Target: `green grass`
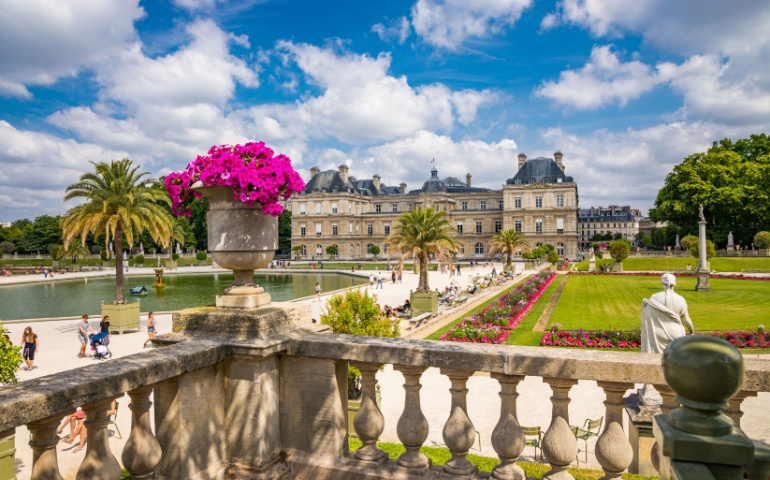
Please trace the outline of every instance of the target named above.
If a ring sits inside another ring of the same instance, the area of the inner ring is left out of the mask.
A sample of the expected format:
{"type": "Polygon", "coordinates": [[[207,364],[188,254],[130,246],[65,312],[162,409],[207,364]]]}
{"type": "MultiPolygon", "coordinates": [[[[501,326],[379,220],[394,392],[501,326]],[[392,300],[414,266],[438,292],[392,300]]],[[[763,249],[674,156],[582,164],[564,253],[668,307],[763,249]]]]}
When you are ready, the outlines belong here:
{"type": "MultiPolygon", "coordinates": [[[[421,451],[431,460],[433,465],[442,466],[451,458],[451,454],[447,448],[429,447],[422,447],[421,451]]],[[[550,470],[550,466],[545,464],[526,462],[517,462],[528,478],[540,478],[550,470]]],[[[490,472],[499,462],[497,458],[486,457],[473,454],[468,454],[467,458],[483,472],[490,472]]],[[[592,480],[600,478],[605,474],[601,471],[577,468],[569,468],[569,472],[573,475],[576,480],[592,480]]],[[[397,459],[406,449],[400,444],[377,442],[378,447],[387,453],[390,459],[397,459]]],[[[626,473],[621,478],[625,480],[653,480],[659,477],[647,477],[626,473]]],[[[360,440],[351,438],[348,443],[351,452],[355,451],[363,445],[360,440]]]]}
{"type": "Polygon", "coordinates": [[[425,340],[439,340],[440,336],[448,331],[466,318],[479,312],[484,308],[489,305],[497,302],[499,298],[507,293],[512,289],[520,284],[524,280],[529,277],[517,279],[514,284],[506,288],[501,292],[485,302],[477,306],[454,320],[445,326],[428,336],[425,340]]]}
{"type": "MultiPolygon", "coordinates": [[[[670,257],[644,258],[631,256],[623,261],[623,270],[628,271],[669,271],[673,269],[684,269],[689,265],[694,272],[698,261],[692,257],[670,257]]],[[[715,257],[710,259],[711,269],[720,272],[734,272],[739,273],[745,269],[770,269],[770,257],[715,257]]],[[[614,259],[596,259],[597,270],[600,265],[613,265],[614,259]]],[[[588,271],[588,260],[583,260],[577,264],[577,270],[582,271],[588,271]]]]}
{"type": "MultiPolygon", "coordinates": [[[[602,265],[608,266],[613,264],[614,260],[610,259],[606,259],[596,258],[596,266],[597,270],[602,265]]],[[[589,267],[589,260],[584,260],[577,263],[576,266],[578,271],[588,271],[589,267]]]]}
{"type": "Polygon", "coordinates": [[[568,275],[561,275],[556,278],[543,294],[529,313],[512,332],[505,344],[510,345],[539,346],[545,332],[535,332],[533,329],[558,287],[561,283],[567,281],[568,275]]]}
{"type": "MultiPolygon", "coordinates": [[[[659,279],[653,276],[575,276],[569,278],[551,318],[551,323],[560,323],[564,329],[608,329],[613,328],[625,330],[640,328],[641,301],[662,289],[659,279]]],[[[732,280],[711,278],[709,282],[712,288],[711,293],[695,292],[696,278],[678,277],[676,291],[687,300],[690,314],[696,329],[700,331],[739,329],[755,330],[759,324],[770,324],[770,282],[764,281],[732,280]]]]}

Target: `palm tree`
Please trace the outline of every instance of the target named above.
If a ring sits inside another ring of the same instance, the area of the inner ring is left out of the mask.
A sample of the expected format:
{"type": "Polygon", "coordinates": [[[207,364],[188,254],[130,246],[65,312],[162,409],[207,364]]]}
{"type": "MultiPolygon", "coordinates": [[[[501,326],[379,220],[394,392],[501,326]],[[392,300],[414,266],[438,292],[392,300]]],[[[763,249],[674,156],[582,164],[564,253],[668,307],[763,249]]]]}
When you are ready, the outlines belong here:
{"type": "Polygon", "coordinates": [[[490,253],[499,252],[505,253],[507,257],[506,265],[509,269],[511,266],[512,258],[516,250],[530,247],[529,241],[527,242],[523,233],[515,231],[512,227],[508,229],[497,232],[492,238],[490,242],[490,253]]]}
{"type": "Polygon", "coordinates": [[[185,232],[184,228],[180,225],[178,221],[173,221],[171,228],[171,233],[169,241],[169,258],[173,258],[173,249],[174,241],[180,242],[184,245],[186,238],[185,232]]]}
{"type": "Polygon", "coordinates": [[[390,245],[390,251],[399,251],[403,252],[399,262],[399,270],[403,268],[404,259],[411,257],[420,263],[420,275],[416,293],[431,293],[428,281],[428,264],[431,255],[435,255],[438,260],[453,265],[452,254],[459,249],[460,245],[454,237],[451,223],[444,216],[444,212],[438,212],[430,208],[404,212],[399,219],[387,241],[390,245]]]}
{"type": "Polygon", "coordinates": [[[66,188],[64,200],[83,198],[86,202],[72,208],[65,213],[62,220],[63,239],[66,249],[76,236],[80,236],[81,244],[85,244],[88,233],[105,234],[105,245],[113,238],[116,263],[116,304],[125,303],[123,288],[123,238],[131,248],[135,239],[145,230],[149,231],[155,241],[165,243],[170,238],[173,220],[171,215],[162,203],[170,204],[170,199],[165,191],[152,188],[151,181],[145,178],[148,173],[139,171],[139,166],[133,166],[132,161],[127,158],[119,161],[92,163],[96,171],[83,174],[78,182],[66,188]]]}
{"type": "Polygon", "coordinates": [[[80,244],[71,244],[67,246],[67,248],[62,251],[63,255],[72,258],[72,265],[76,264],[78,258],[85,259],[90,258],[91,253],[87,246],[80,244]]]}

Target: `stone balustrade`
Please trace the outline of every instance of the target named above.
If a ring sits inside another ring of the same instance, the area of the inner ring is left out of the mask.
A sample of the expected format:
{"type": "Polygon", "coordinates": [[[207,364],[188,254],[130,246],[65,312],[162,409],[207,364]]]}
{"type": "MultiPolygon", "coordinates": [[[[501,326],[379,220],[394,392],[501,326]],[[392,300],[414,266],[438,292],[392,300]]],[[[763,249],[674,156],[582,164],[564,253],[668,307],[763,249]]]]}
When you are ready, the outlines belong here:
{"type": "MultiPolygon", "coordinates": [[[[121,457],[123,466],[136,478],[302,478],[327,479],[446,478],[488,478],[466,459],[477,433],[467,407],[468,379],[477,372],[487,372],[500,384],[500,418],[491,435],[492,445],[501,462],[488,477],[499,480],[521,480],[525,476],[515,462],[524,449],[524,437],[516,414],[517,386],[527,376],[540,377],[550,388],[551,422],[542,441],[543,454],[552,468],[545,478],[572,479],[566,468],[576,457],[577,445],[569,424],[570,389],[580,380],[594,380],[605,393],[605,425],[594,450],[607,479],[618,478],[631,462],[631,447],[622,426],[623,394],[636,383],[654,384],[664,398],[663,413],[679,406],[665,380],[659,355],[528,347],[516,347],[360,337],[296,331],[258,339],[232,335],[185,336],[178,333],[156,338],[162,348],[0,389],[0,433],[27,425],[33,456],[32,479],[58,479],[56,428],[62,417],[82,405],[87,415],[88,451],[76,478],[119,478],[120,466],[106,438],[107,409],[111,400],[127,392],[131,399],[132,425],[130,436],[121,457]],[[398,419],[397,435],[407,450],[394,461],[375,445],[386,421],[375,400],[377,370],[387,363],[404,375],[404,411],[398,419]],[[452,398],[444,425],[429,425],[421,406],[421,376],[428,367],[438,368],[451,382],[450,392],[429,392],[452,398]],[[352,455],[347,448],[347,362],[357,366],[362,373],[363,400],[353,425],[364,446],[352,455]],[[432,466],[420,450],[431,429],[441,432],[452,457],[443,467],[432,466]],[[151,431],[150,406],[154,403],[155,434],[151,431]]],[[[760,391],[770,391],[770,360],[745,359],[746,380],[727,411],[739,421],[741,400],[760,391]]]]}

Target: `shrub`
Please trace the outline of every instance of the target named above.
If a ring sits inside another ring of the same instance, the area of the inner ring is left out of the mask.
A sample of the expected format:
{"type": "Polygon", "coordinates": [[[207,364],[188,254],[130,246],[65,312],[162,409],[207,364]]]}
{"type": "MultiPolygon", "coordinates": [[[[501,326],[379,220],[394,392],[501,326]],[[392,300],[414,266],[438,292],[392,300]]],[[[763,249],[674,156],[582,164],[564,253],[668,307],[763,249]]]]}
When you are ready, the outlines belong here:
{"type": "Polygon", "coordinates": [[[171,257],[173,261],[177,261],[179,258],[179,254],[178,254],[174,252],[171,257]]]}
{"type": "Polygon", "coordinates": [[[754,241],[753,242],[755,246],[760,249],[766,249],[770,248],[770,232],[766,231],[762,231],[757,233],[754,237],[754,241]]]}
{"type": "Polygon", "coordinates": [[[103,247],[99,245],[93,245],[90,250],[92,254],[101,254],[103,247]]]}
{"type": "Polygon", "coordinates": [[[111,256],[109,250],[105,249],[103,249],[100,253],[100,257],[102,261],[106,261],[110,260],[111,256]]]}
{"type": "Polygon", "coordinates": [[[49,254],[54,261],[60,260],[66,256],[66,252],[63,246],[59,245],[51,245],[49,248],[49,254]]]}
{"type": "Polygon", "coordinates": [[[610,244],[610,254],[616,262],[621,262],[626,258],[627,258],[630,252],[630,244],[627,240],[623,239],[618,240],[614,241],[610,244]]]}
{"type": "Polygon", "coordinates": [[[0,384],[4,384],[17,383],[18,381],[16,374],[23,360],[20,346],[14,346],[5,336],[9,331],[0,323],[0,384]]]}
{"type": "MultiPolygon", "coordinates": [[[[202,251],[197,252],[196,257],[197,260],[201,262],[205,261],[207,258],[208,257],[206,251],[200,250],[202,251]]],[[[177,257],[178,259],[178,254],[177,257]]]]}
{"type": "Polygon", "coordinates": [[[15,245],[12,243],[8,241],[2,241],[4,242],[0,242],[0,252],[4,253],[9,254],[13,253],[15,249],[15,245]]]}
{"type": "Polygon", "coordinates": [[[693,235],[689,235],[684,237],[680,240],[680,245],[683,249],[688,250],[690,250],[691,246],[698,243],[698,237],[693,235]]]}
{"type": "MultiPolygon", "coordinates": [[[[706,257],[711,258],[715,256],[715,244],[710,240],[706,240],[706,257]]],[[[690,247],[690,251],[693,257],[699,258],[699,242],[694,242],[690,247]]]]}
{"type": "Polygon", "coordinates": [[[140,254],[135,257],[135,264],[141,264],[143,265],[145,261],[145,257],[144,256],[140,254]]]}
{"type": "Polygon", "coordinates": [[[550,250],[547,255],[547,259],[550,263],[555,264],[559,261],[560,258],[558,254],[555,250],[550,250]]]}

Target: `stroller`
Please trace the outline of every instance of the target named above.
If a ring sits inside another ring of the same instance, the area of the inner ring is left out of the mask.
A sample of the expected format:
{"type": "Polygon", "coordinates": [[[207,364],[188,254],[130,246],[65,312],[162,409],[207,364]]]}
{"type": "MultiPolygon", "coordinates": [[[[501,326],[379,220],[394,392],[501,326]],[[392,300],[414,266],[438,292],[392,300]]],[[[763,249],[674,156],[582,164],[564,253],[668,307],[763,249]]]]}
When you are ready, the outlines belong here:
{"type": "Polygon", "coordinates": [[[95,353],[93,358],[96,359],[103,360],[111,357],[112,355],[107,346],[108,342],[108,333],[104,332],[105,333],[91,334],[89,337],[91,346],[92,346],[96,353],[95,353]]]}

